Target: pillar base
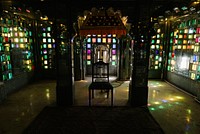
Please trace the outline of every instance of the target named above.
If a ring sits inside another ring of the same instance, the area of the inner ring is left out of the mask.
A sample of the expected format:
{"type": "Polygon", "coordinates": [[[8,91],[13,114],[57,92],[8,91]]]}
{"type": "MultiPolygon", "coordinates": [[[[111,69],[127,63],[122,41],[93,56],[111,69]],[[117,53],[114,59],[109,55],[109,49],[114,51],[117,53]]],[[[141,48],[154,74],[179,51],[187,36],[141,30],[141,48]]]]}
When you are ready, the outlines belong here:
{"type": "Polygon", "coordinates": [[[138,87],[132,86],[130,83],[129,86],[129,102],[130,106],[137,107],[143,106],[147,106],[148,104],[148,87],[138,87]]]}

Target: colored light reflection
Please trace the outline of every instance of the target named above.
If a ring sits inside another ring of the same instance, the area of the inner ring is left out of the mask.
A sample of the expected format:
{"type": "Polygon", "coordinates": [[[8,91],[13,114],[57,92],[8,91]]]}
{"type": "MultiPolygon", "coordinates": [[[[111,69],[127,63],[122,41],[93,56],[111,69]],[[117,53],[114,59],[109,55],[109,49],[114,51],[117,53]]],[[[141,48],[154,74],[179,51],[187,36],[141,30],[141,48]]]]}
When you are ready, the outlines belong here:
{"type": "Polygon", "coordinates": [[[156,109],[152,107],[148,109],[152,110],[150,111],[155,111],[156,109]]]}
{"type": "Polygon", "coordinates": [[[191,114],[191,110],[189,109],[187,109],[187,113],[190,114],[191,114]]]}
{"type": "Polygon", "coordinates": [[[184,98],[180,96],[176,96],[177,99],[184,99],[184,98]]]}
{"type": "Polygon", "coordinates": [[[164,106],[161,105],[157,108],[161,109],[164,109],[164,106]]]}
{"type": "Polygon", "coordinates": [[[163,99],[162,101],[163,103],[167,103],[168,101],[163,99]]]}
{"type": "Polygon", "coordinates": [[[156,104],[157,104],[157,105],[161,103],[157,101],[153,103],[156,104]]]}

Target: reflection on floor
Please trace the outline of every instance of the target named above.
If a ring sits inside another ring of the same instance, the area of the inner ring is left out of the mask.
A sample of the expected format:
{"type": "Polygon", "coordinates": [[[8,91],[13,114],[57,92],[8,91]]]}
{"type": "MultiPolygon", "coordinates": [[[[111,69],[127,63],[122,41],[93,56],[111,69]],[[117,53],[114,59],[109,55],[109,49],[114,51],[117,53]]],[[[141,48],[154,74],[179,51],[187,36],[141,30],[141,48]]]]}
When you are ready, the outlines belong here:
{"type": "MultiPolygon", "coordinates": [[[[152,115],[155,119],[160,125],[163,129],[166,134],[181,133],[196,134],[200,132],[200,118],[199,114],[200,108],[200,104],[195,101],[193,97],[180,91],[166,82],[157,80],[149,80],[149,90],[148,107],[152,115]]],[[[45,106],[50,105],[55,105],[56,96],[55,95],[55,89],[56,85],[55,81],[51,80],[44,80],[42,81],[33,83],[16,92],[12,94],[7,97],[6,101],[0,104],[0,134],[20,134],[40,112],[45,106]]],[[[128,97],[128,91],[129,81],[114,81],[113,79],[112,83],[114,87],[114,106],[123,106],[127,105],[128,97]]],[[[75,106],[84,106],[88,105],[88,86],[90,82],[90,77],[85,80],[75,82],[75,106]]],[[[95,92],[95,98],[93,101],[93,105],[110,105],[110,100],[106,98],[105,94],[101,92],[95,92]]]]}

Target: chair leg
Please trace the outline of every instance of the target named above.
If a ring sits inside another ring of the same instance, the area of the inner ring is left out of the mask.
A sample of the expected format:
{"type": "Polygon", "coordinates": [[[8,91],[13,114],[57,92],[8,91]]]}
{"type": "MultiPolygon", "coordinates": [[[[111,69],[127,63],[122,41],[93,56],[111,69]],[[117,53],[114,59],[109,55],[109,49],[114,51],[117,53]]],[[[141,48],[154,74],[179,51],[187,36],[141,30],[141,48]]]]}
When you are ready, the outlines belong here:
{"type": "Polygon", "coordinates": [[[113,94],[113,89],[111,89],[111,105],[112,107],[114,102],[112,101],[114,101],[113,94]]]}
{"type": "Polygon", "coordinates": [[[92,89],[92,100],[94,97],[94,89],[92,89]]]}
{"type": "Polygon", "coordinates": [[[89,89],[89,106],[91,106],[91,89],[89,89]]]}
{"type": "Polygon", "coordinates": [[[109,98],[109,90],[106,90],[107,94],[107,98],[109,98]]]}

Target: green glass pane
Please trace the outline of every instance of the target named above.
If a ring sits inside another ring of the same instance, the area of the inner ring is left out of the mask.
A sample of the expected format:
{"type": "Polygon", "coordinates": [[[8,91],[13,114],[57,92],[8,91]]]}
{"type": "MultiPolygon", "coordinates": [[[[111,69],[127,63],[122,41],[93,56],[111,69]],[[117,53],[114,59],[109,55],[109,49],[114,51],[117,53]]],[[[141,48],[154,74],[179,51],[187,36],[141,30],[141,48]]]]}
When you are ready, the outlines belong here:
{"type": "Polygon", "coordinates": [[[27,30],[25,33],[25,36],[28,36],[29,34],[29,32],[27,30]]]}
{"type": "Polygon", "coordinates": [[[3,57],[1,55],[0,57],[1,63],[3,61],[3,57]]]}
{"type": "Polygon", "coordinates": [[[48,59],[48,56],[46,55],[44,55],[44,59],[48,59]]]}
{"type": "Polygon", "coordinates": [[[32,36],[32,32],[30,31],[29,30],[29,35],[32,36]]]}
{"type": "Polygon", "coordinates": [[[3,81],[7,80],[6,79],[6,76],[4,74],[3,76],[3,81]]]}
{"type": "Polygon", "coordinates": [[[87,61],[87,65],[91,65],[91,61],[87,61]]]}
{"type": "Polygon", "coordinates": [[[159,56],[156,56],[155,59],[158,60],[159,58],[159,56]]]}
{"type": "Polygon", "coordinates": [[[11,68],[11,64],[6,65],[8,66],[8,70],[12,69],[11,68]]]}
{"type": "Polygon", "coordinates": [[[10,55],[7,55],[7,60],[11,61],[10,60],[10,55]]]}
{"type": "Polygon", "coordinates": [[[46,37],[46,33],[42,33],[43,37],[46,37]]]}
{"type": "Polygon", "coordinates": [[[8,24],[12,24],[12,20],[8,20],[8,24]]]}
{"type": "Polygon", "coordinates": [[[9,73],[8,75],[8,79],[11,79],[12,77],[12,73],[9,73]]]}
{"type": "Polygon", "coordinates": [[[49,38],[48,41],[48,43],[51,43],[51,38],[49,38]]]}
{"type": "Polygon", "coordinates": [[[172,38],[174,34],[172,31],[170,35],[172,38]]]}
{"type": "Polygon", "coordinates": [[[112,65],[116,65],[116,62],[114,61],[112,61],[112,65]]]}
{"type": "Polygon", "coordinates": [[[21,39],[20,37],[20,42],[23,43],[24,42],[22,37],[21,39]]]}
{"type": "Polygon", "coordinates": [[[43,44],[43,48],[47,48],[47,45],[45,44],[43,44]]]}
{"type": "Polygon", "coordinates": [[[2,32],[7,33],[8,33],[8,28],[6,27],[4,27],[4,31],[2,32]]]}
{"type": "Polygon", "coordinates": [[[182,41],[183,40],[178,40],[178,44],[181,45],[179,44],[183,44],[182,41]]]}
{"type": "Polygon", "coordinates": [[[3,37],[1,35],[0,37],[0,43],[4,42],[3,41],[3,37]]]}
{"type": "Polygon", "coordinates": [[[200,80],[200,75],[197,75],[197,80],[200,80]]]}
{"type": "Polygon", "coordinates": [[[150,42],[153,44],[155,44],[155,40],[154,39],[150,42]]]}
{"type": "Polygon", "coordinates": [[[160,62],[158,66],[159,66],[160,69],[161,67],[161,63],[160,62]]]}
{"type": "Polygon", "coordinates": [[[198,72],[200,72],[200,64],[198,67],[198,72]]]}
{"type": "Polygon", "coordinates": [[[87,41],[88,42],[90,43],[91,42],[91,38],[88,38],[87,41]]]}
{"type": "Polygon", "coordinates": [[[113,43],[116,43],[116,39],[114,37],[113,39],[113,43]]]}
{"type": "Polygon", "coordinates": [[[47,31],[51,31],[51,27],[47,27],[47,31]]]}
{"type": "Polygon", "coordinates": [[[184,30],[180,30],[181,35],[183,32],[184,34],[184,30]]]}
{"type": "Polygon", "coordinates": [[[173,39],[170,39],[170,43],[172,44],[173,43],[173,39]]]}
{"type": "Polygon", "coordinates": [[[169,65],[167,68],[168,71],[171,71],[171,67],[169,65]]]}
{"type": "Polygon", "coordinates": [[[196,19],[193,19],[192,21],[192,25],[196,25],[196,19]]]}
{"type": "Polygon", "coordinates": [[[29,37],[29,42],[32,43],[32,39],[30,38],[29,37]]]}

